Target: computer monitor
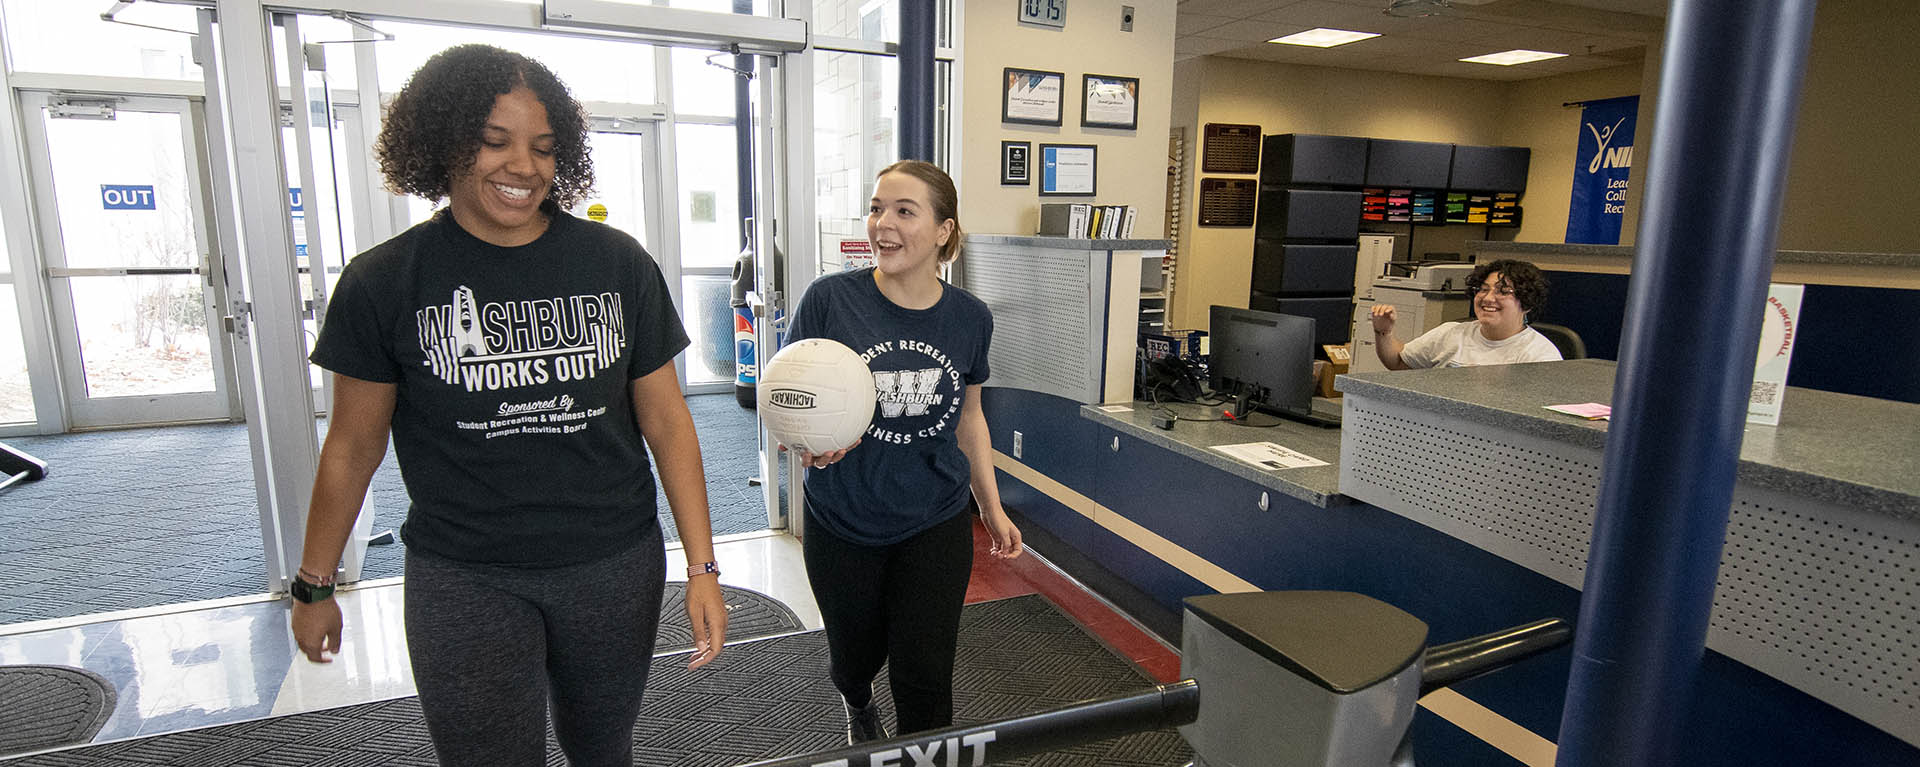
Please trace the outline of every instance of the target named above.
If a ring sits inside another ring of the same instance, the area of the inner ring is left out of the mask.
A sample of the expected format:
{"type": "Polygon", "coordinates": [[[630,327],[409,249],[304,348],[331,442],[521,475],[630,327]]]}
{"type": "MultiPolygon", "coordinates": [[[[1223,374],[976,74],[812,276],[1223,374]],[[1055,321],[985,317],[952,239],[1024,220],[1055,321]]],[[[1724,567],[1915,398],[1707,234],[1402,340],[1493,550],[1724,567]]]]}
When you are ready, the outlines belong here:
{"type": "Polygon", "coordinates": [[[1246,404],[1280,416],[1327,426],[1338,425],[1312,413],[1314,344],[1316,332],[1314,319],[1284,314],[1214,305],[1210,307],[1209,327],[1210,355],[1210,385],[1218,395],[1234,397],[1236,417],[1244,414],[1246,404]]]}

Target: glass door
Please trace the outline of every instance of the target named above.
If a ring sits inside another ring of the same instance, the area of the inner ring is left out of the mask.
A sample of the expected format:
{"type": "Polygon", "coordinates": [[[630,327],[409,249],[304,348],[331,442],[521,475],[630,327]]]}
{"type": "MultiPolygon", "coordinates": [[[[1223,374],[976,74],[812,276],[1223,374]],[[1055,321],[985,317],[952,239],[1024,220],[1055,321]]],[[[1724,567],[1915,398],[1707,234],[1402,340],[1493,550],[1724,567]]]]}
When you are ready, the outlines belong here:
{"type": "Polygon", "coordinates": [[[52,304],[59,372],[72,425],[80,428],[229,418],[228,371],[223,344],[214,340],[222,285],[213,261],[206,221],[208,206],[197,143],[200,130],[188,99],[167,97],[68,97],[28,91],[21,96],[52,304]]]}

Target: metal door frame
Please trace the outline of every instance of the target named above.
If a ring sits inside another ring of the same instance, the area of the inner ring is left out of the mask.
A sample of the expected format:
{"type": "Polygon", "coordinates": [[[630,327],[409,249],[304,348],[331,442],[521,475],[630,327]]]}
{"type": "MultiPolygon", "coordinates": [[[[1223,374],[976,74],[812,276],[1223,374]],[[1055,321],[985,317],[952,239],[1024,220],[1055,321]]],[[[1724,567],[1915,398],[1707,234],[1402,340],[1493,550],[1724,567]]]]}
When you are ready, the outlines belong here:
{"type": "Polygon", "coordinates": [[[68,267],[52,164],[46,110],[65,97],[60,92],[22,89],[16,95],[21,110],[42,263],[56,347],[55,366],[64,393],[62,405],[69,428],[96,428],[233,418],[231,386],[234,376],[224,340],[219,337],[219,309],[224,303],[226,288],[218,264],[220,254],[208,219],[213,203],[204,155],[204,114],[200,100],[185,96],[126,93],[90,93],[72,98],[113,102],[115,111],[174,115],[180,120],[183,168],[200,263],[190,267],[68,267]],[[71,278],[124,275],[195,275],[201,277],[214,388],[211,392],[103,397],[88,396],[72,287],[54,284],[71,278]]]}

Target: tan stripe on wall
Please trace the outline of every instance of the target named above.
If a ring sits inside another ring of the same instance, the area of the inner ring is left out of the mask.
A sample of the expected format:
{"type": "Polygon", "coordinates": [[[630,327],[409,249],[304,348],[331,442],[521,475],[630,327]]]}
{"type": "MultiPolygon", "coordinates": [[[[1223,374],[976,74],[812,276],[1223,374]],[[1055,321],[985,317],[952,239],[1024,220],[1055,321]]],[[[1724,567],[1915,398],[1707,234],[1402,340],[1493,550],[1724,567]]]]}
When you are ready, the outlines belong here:
{"type": "MultiPolygon", "coordinates": [[[[1047,476],[996,450],[993,454],[996,468],[1028,485],[1211,588],[1223,593],[1258,591],[1258,587],[1047,476]]],[[[1557,749],[1554,743],[1454,691],[1441,689],[1422,698],[1419,705],[1530,767],[1552,767],[1557,749]]]]}

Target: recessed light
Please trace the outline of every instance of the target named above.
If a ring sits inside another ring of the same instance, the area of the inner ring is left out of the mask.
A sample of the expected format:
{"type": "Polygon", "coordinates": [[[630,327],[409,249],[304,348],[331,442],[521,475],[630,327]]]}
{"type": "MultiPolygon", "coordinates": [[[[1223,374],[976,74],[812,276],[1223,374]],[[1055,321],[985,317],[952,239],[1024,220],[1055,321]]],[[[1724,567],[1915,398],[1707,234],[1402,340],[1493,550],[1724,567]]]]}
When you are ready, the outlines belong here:
{"type": "Polygon", "coordinates": [[[1317,28],[1270,40],[1268,42],[1312,47],[1327,48],[1376,37],[1380,34],[1327,28],[1317,28]]]}
{"type": "Polygon", "coordinates": [[[1563,57],[1569,54],[1521,49],[1516,49],[1508,51],[1458,59],[1463,62],[1508,66],[1563,57]]]}

